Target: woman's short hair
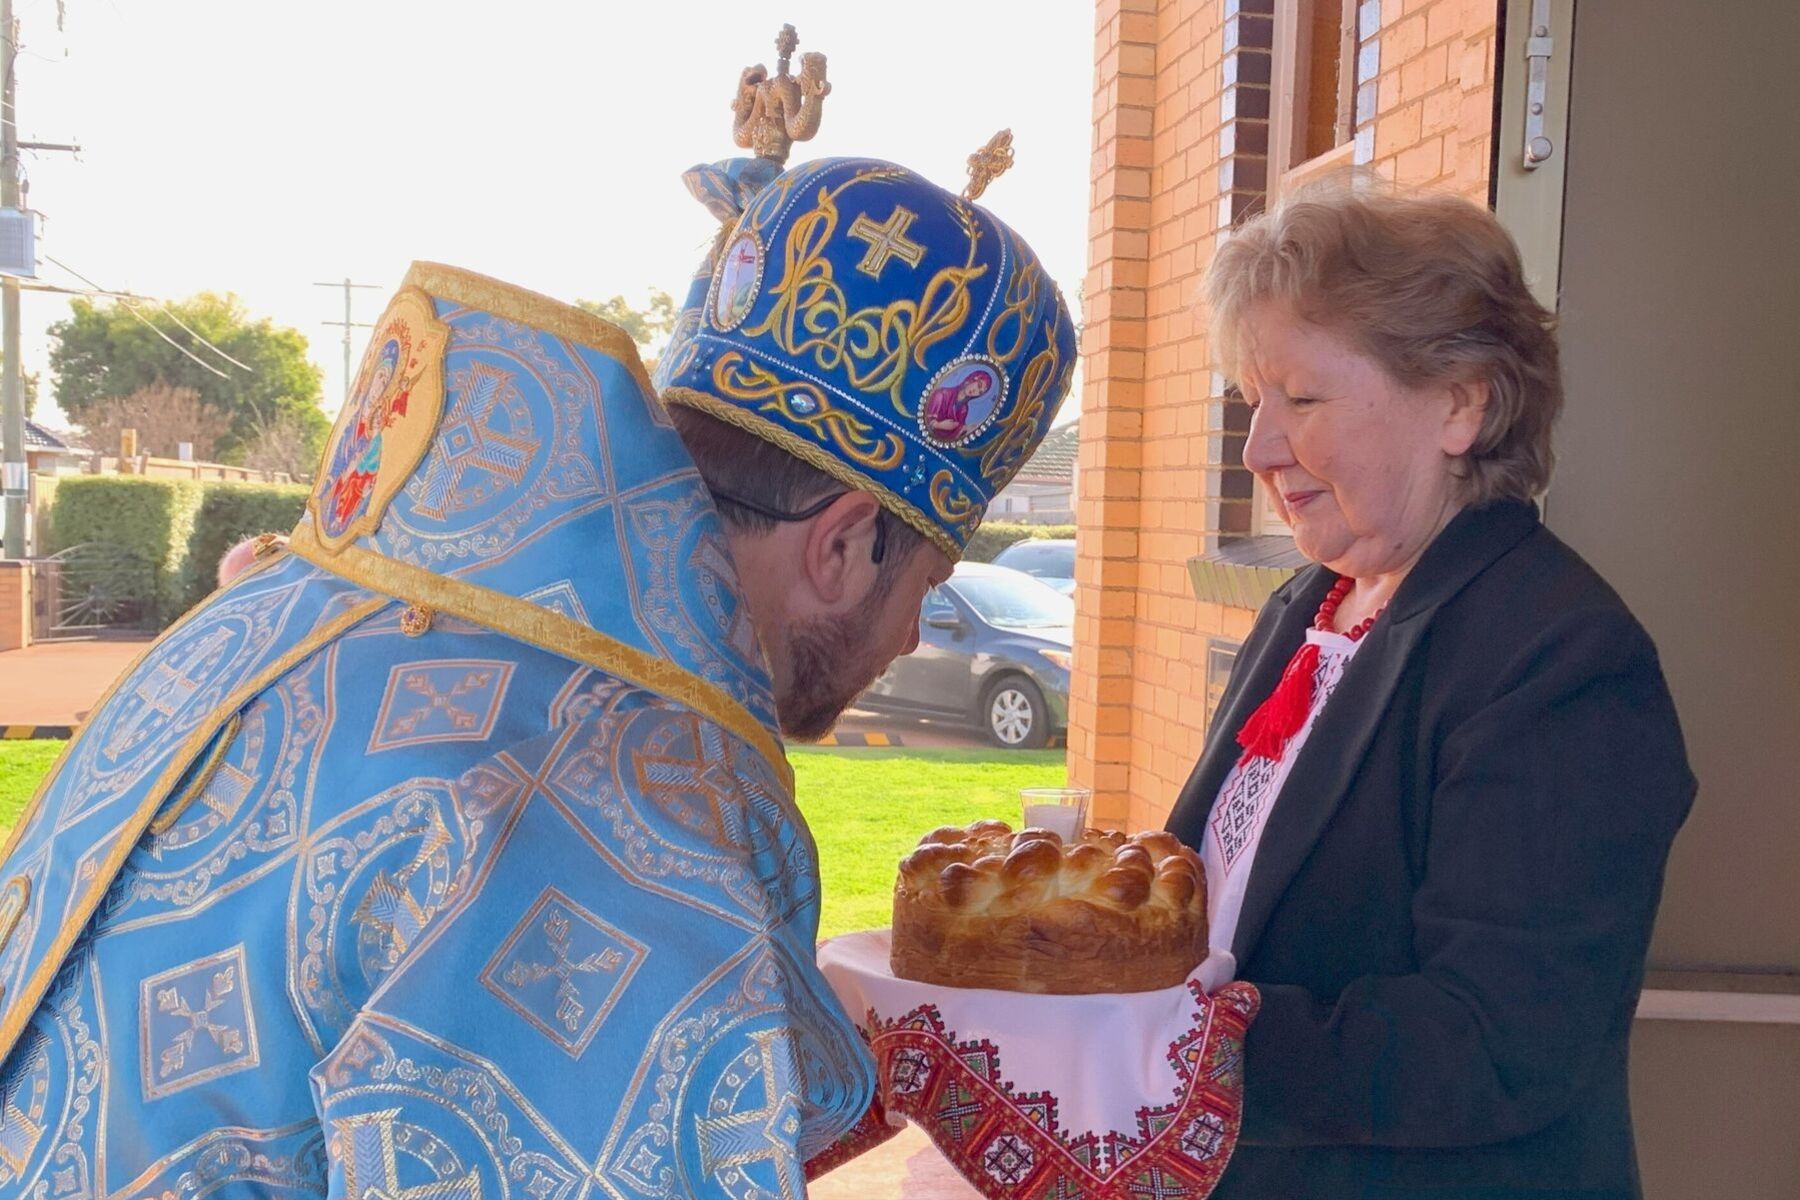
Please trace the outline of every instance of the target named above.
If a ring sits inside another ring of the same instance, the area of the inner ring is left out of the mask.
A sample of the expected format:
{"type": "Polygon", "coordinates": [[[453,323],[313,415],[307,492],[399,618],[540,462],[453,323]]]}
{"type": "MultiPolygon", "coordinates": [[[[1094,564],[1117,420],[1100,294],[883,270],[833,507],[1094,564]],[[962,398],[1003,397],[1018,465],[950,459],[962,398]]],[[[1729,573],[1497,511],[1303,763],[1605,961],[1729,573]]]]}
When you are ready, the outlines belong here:
{"type": "Polygon", "coordinates": [[[1554,317],[1527,288],[1518,249],[1491,211],[1449,194],[1400,193],[1363,173],[1331,178],[1300,188],[1232,233],[1213,258],[1205,282],[1214,357],[1228,376],[1237,377],[1244,324],[1255,307],[1273,301],[1307,322],[1329,329],[1359,348],[1402,384],[1416,386],[1459,379],[1485,379],[1491,391],[1482,430],[1463,461],[1464,500],[1472,506],[1501,498],[1531,499],[1546,489],[1554,462],[1550,432],[1564,402],[1554,317]]]}

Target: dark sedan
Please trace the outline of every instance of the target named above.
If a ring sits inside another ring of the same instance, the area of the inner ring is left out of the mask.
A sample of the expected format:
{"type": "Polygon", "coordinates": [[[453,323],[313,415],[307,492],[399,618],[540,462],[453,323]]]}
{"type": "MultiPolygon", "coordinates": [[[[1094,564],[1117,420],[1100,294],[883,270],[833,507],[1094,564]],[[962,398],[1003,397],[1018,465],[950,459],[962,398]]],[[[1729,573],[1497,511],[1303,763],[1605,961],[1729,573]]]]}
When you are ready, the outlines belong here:
{"type": "Polygon", "coordinates": [[[1009,546],[993,559],[995,565],[1013,568],[1035,577],[1065,595],[1072,595],[1075,589],[1074,569],[1076,542],[1072,539],[1025,539],[1009,546]]]}
{"type": "Polygon", "coordinates": [[[859,708],[900,715],[954,719],[979,726],[994,744],[1008,748],[1039,748],[1066,727],[1074,602],[1053,588],[1017,570],[965,561],[956,567],[950,581],[929,593],[922,608],[919,649],[895,661],[861,698],[859,708]]]}

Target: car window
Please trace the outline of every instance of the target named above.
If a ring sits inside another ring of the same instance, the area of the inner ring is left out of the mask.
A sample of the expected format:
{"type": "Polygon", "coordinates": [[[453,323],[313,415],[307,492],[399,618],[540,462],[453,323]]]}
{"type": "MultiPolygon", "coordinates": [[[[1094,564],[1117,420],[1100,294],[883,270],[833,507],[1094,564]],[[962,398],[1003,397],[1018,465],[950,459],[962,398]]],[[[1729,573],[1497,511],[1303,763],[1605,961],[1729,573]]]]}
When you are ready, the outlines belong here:
{"type": "Polygon", "coordinates": [[[949,585],[989,624],[999,628],[1039,628],[1072,626],[1074,613],[1073,601],[1030,575],[1006,574],[959,576],[949,585]]]}
{"type": "Polygon", "coordinates": [[[1074,563],[1074,546],[1058,543],[1026,541],[1007,548],[994,560],[996,565],[1001,565],[1024,571],[1035,576],[1066,579],[1073,577],[1074,563]]]}
{"type": "Polygon", "coordinates": [[[921,612],[921,620],[927,620],[935,616],[953,616],[957,615],[954,603],[944,595],[942,586],[929,590],[923,602],[921,612]]]}

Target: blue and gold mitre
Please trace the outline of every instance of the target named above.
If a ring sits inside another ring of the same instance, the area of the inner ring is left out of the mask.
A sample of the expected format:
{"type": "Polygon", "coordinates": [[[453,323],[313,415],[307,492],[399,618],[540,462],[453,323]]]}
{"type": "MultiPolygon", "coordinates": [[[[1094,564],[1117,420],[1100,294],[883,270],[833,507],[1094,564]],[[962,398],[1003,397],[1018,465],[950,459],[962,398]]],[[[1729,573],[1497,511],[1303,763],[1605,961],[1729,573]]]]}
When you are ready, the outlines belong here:
{"type": "Polygon", "coordinates": [[[734,228],[723,236],[703,299],[683,314],[657,372],[664,402],[698,408],[767,439],[852,487],[869,492],[956,560],[994,498],[1042,440],[1068,387],[1076,353],[1074,325],[1058,289],[1024,240],[985,210],[900,166],[876,160],[835,158],[807,163],[779,176],[751,200],[734,228]]]}

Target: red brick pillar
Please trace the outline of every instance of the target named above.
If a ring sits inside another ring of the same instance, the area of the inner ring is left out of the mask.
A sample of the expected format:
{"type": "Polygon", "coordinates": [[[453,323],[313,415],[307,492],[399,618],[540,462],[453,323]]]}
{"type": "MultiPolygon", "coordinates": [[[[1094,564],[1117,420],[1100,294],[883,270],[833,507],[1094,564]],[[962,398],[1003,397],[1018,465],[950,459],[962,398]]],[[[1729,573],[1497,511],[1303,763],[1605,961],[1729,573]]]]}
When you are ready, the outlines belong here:
{"type": "Polygon", "coordinates": [[[1146,308],[1149,248],[1151,139],[1155,100],[1157,0],[1097,0],[1096,48],[1089,268],[1084,287],[1082,426],[1079,456],[1076,660],[1070,707],[1069,758],[1071,782],[1095,789],[1094,820],[1102,826],[1123,827],[1129,817],[1135,597],[1139,544],[1146,308]]]}
{"type": "Polygon", "coordinates": [[[30,589],[31,573],[29,563],[17,560],[0,560],[0,652],[24,648],[29,644],[32,622],[31,593],[30,589]]]}

